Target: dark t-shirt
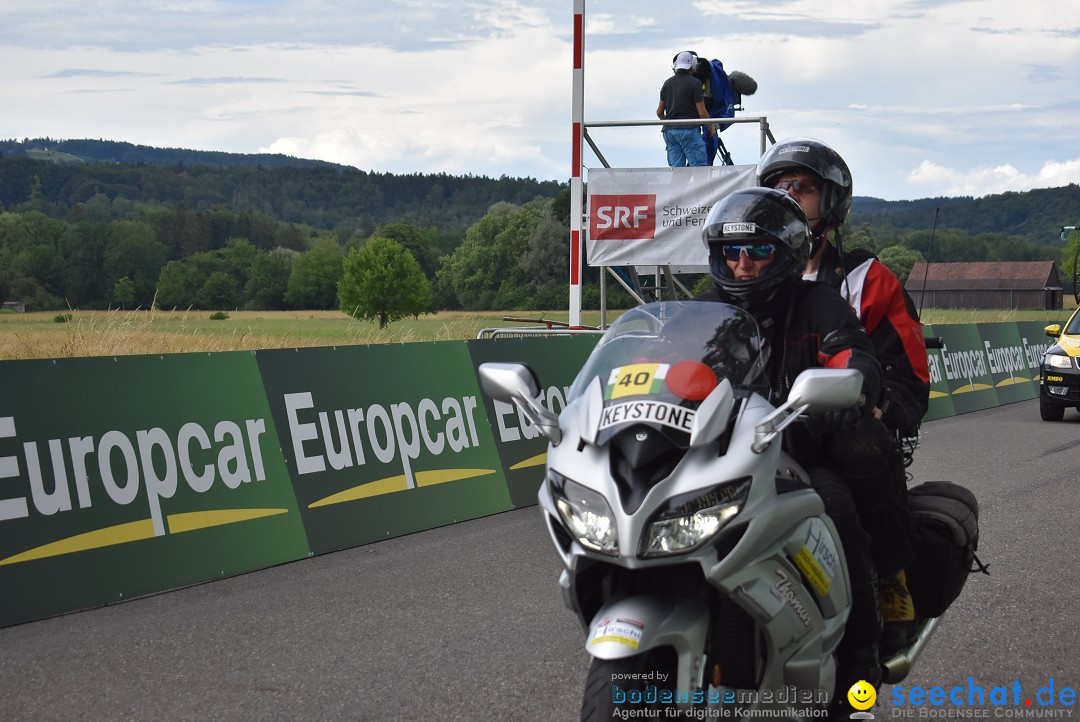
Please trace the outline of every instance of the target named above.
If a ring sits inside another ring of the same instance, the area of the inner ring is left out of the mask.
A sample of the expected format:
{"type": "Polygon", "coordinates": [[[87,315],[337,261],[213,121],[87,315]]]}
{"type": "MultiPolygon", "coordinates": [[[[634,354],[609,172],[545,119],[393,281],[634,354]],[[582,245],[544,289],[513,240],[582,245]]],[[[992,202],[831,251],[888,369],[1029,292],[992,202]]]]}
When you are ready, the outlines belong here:
{"type": "MultiPolygon", "coordinates": [[[[694,119],[699,118],[696,103],[704,98],[701,81],[696,78],[688,72],[678,72],[664,82],[660,92],[660,99],[665,105],[665,119],[694,119]]],[[[663,130],[669,130],[676,126],[663,126],[663,130]]]]}

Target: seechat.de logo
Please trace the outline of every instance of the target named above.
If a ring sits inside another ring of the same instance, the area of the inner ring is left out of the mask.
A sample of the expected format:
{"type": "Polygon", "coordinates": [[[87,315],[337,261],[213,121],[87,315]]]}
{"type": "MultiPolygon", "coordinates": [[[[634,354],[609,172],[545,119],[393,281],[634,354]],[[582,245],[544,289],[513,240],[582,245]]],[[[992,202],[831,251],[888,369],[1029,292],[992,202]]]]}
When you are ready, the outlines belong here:
{"type": "Polygon", "coordinates": [[[600,240],[646,240],[655,238],[656,222],[656,194],[627,194],[625,195],[596,195],[591,197],[591,209],[590,238],[595,241],[600,240]]]}

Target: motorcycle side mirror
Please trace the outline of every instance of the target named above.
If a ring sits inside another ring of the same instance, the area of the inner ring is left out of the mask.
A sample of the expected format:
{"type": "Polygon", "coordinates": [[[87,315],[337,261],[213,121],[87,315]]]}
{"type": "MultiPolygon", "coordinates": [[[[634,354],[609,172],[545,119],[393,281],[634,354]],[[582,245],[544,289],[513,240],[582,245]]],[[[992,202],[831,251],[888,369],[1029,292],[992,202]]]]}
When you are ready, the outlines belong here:
{"type": "Polygon", "coordinates": [[[816,368],[803,370],[796,378],[787,399],[796,406],[806,405],[805,413],[814,414],[852,407],[858,402],[862,389],[863,378],[861,372],[855,369],[833,369],[816,368]]]}
{"type": "Polygon", "coordinates": [[[534,371],[527,364],[487,362],[479,365],[478,374],[483,391],[494,400],[512,404],[518,408],[529,422],[535,426],[540,433],[556,445],[561,441],[561,433],[558,423],[558,417],[540,402],[540,386],[534,371]]]}
{"type": "Polygon", "coordinates": [[[755,453],[762,453],[776,437],[802,414],[813,414],[852,407],[858,402],[862,391],[863,376],[857,369],[833,369],[815,368],[803,370],[796,378],[785,402],[762,420],[755,428],[755,439],[751,447],[755,453]]]}

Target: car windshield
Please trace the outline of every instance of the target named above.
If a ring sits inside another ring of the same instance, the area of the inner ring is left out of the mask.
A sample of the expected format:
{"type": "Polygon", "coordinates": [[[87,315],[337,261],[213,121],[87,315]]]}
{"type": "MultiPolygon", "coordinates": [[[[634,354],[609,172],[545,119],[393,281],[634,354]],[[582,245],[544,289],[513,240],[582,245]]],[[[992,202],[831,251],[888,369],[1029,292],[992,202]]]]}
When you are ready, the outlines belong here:
{"type": "Polygon", "coordinates": [[[605,418],[614,420],[612,424],[642,422],[678,429],[681,420],[691,418],[703,399],[724,379],[729,380],[738,397],[750,390],[769,393],[763,381],[764,357],[759,329],[753,318],[737,307],[715,302],[685,301],[646,304],[630,310],[617,319],[601,339],[574,382],[569,395],[570,402],[583,394],[596,377],[603,391],[605,418]]]}
{"type": "Polygon", "coordinates": [[[1080,310],[1077,310],[1070,319],[1064,333],[1071,335],[1076,335],[1080,334],[1080,310]]]}

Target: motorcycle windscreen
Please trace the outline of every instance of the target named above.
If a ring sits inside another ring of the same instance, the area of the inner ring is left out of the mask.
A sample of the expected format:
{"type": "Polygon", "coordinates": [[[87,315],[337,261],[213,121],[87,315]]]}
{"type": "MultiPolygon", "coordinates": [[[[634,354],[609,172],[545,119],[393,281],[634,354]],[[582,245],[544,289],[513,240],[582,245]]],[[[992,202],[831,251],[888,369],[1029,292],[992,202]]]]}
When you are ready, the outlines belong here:
{"type": "Polygon", "coordinates": [[[639,423],[658,430],[677,445],[686,447],[696,410],[722,379],[728,379],[737,395],[750,390],[762,391],[764,363],[760,331],[753,317],[736,307],[714,302],[685,301],[652,303],[637,307],[620,316],[599,342],[571,387],[569,402],[583,394],[594,378],[599,379],[604,401],[596,441],[600,445],[629,426],[639,423]]]}

